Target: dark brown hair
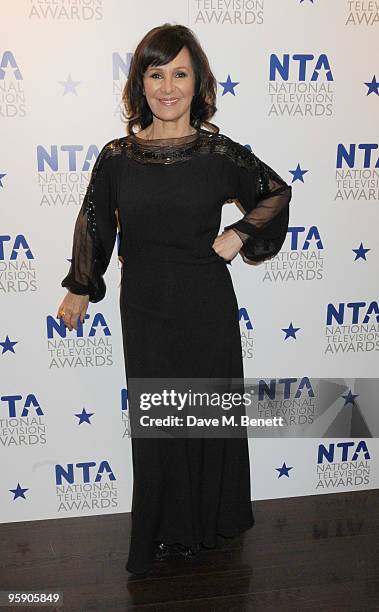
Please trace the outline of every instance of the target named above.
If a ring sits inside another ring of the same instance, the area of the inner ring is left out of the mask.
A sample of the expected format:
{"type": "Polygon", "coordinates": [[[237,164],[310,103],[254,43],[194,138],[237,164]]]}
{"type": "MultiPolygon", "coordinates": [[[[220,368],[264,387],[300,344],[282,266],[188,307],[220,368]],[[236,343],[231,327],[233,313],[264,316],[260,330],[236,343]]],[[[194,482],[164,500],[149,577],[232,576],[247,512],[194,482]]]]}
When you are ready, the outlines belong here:
{"type": "Polygon", "coordinates": [[[123,116],[128,126],[128,134],[133,134],[133,126],[139,126],[141,130],[149,125],[154,118],[143,92],[143,76],[149,65],[156,66],[163,65],[173,60],[184,46],[189,50],[195,77],[195,93],[191,103],[190,116],[190,124],[197,129],[204,124],[213,132],[219,133],[219,128],[208,120],[218,111],[215,104],[217,88],[217,82],[212,72],[206,55],[192,30],[183,25],[173,25],[166,23],[150,30],[139,43],[133,55],[127,81],[122,92],[122,101],[124,105],[123,116]]]}

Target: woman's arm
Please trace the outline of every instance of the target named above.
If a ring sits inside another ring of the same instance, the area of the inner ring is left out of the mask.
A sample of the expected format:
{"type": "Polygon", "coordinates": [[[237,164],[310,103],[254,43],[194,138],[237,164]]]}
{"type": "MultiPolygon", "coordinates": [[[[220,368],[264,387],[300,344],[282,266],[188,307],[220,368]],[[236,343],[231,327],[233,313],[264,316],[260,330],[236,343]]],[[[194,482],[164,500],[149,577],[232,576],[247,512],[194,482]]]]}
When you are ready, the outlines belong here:
{"type": "Polygon", "coordinates": [[[105,297],[106,288],[103,276],[109,264],[113,250],[117,231],[116,201],[111,161],[115,141],[111,141],[103,147],[94,165],[84,199],[75,223],[73,239],[71,264],[68,274],[60,284],[69,290],[58,308],[57,318],[63,318],[65,324],[70,331],[77,328],[79,319],[83,324],[89,302],[98,302],[105,297]]]}
{"type": "Polygon", "coordinates": [[[224,227],[224,230],[232,230],[237,233],[242,242],[240,252],[245,262],[250,263],[262,262],[275,257],[282,247],[287,233],[289,221],[289,206],[292,196],[292,188],[269,166],[241,144],[231,141],[229,147],[225,147],[224,168],[227,177],[229,192],[229,198],[238,200],[246,214],[238,221],[224,227]]]}

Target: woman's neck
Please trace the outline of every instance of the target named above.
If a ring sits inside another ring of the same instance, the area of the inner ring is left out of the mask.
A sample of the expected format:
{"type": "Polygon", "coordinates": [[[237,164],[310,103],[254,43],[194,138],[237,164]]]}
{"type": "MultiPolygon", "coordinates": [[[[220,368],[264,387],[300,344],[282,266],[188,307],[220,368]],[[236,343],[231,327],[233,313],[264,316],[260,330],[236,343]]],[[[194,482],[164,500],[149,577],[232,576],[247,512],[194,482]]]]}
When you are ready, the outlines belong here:
{"type": "Polygon", "coordinates": [[[169,131],[160,129],[153,125],[151,125],[136,134],[141,138],[148,140],[164,139],[171,138],[179,138],[191,135],[196,133],[196,131],[190,124],[185,130],[184,128],[183,133],[173,130],[169,131]]]}

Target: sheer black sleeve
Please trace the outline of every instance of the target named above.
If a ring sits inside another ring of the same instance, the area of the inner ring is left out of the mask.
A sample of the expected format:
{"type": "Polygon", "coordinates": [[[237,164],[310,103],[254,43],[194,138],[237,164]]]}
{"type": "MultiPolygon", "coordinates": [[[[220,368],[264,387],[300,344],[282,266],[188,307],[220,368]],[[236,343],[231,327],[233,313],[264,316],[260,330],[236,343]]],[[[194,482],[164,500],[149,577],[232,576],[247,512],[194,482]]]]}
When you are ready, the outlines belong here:
{"type": "Polygon", "coordinates": [[[104,146],[95,162],[85,196],[75,223],[73,240],[71,266],[68,275],[61,281],[61,286],[67,288],[70,292],[81,295],[89,295],[89,302],[98,302],[104,298],[106,291],[106,287],[103,276],[109,264],[113,250],[117,231],[116,202],[113,176],[111,170],[114,145],[114,140],[104,146]]]}
{"type": "Polygon", "coordinates": [[[229,140],[229,144],[225,150],[224,162],[230,193],[229,199],[238,199],[246,214],[239,221],[224,227],[224,230],[231,229],[237,232],[243,242],[240,252],[245,262],[261,262],[272,258],[278,254],[284,242],[287,233],[289,221],[289,205],[292,195],[292,187],[285,182],[275,171],[244,146],[236,142],[229,140]]]}

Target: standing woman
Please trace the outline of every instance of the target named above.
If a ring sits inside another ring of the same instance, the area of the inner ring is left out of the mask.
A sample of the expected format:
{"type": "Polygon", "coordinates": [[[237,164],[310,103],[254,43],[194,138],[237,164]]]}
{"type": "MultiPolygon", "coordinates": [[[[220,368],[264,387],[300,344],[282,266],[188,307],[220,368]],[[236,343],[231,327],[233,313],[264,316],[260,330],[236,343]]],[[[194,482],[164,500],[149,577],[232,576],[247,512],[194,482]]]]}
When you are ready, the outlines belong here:
{"type": "MultiPolygon", "coordinates": [[[[136,379],[173,378],[244,380],[238,306],[227,264],[240,253],[246,263],[257,263],[274,257],[282,247],[288,227],[291,187],[272,169],[242,145],[223,134],[209,121],[216,112],[215,104],[217,84],[205,54],[193,32],[185,26],[165,24],[149,31],[136,48],[123,96],[128,121],[127,134],[104,145],[95,163],[87,191],[75,225],[71,268],[61,284],[69,290],[58,310],[68,329],[76,328],[78,317],[83,322],[89,302],[98,303],[105,295],[104,275],[112,255],[119,221],[121,239],[119,253],[124,262],[119,303],[121,318],[130,416],[137,414],[138,406],[131,382],[136,379]],[[223,204],[229,200],[238,200],[245,214],[239,221],[228,226],[218,235],[223,204]]],[[[203,547],[217,547],[217,535],[233,537],[252,527],[254,522],[251,504],[249,456],[246,430],[238,437],[134,437],[132,428],[133,490],[131,540],[126,568],[132,573],[145,574],[151,569],[154,559],[178,548],[186,556],[194,555],[203,547]]]]}

